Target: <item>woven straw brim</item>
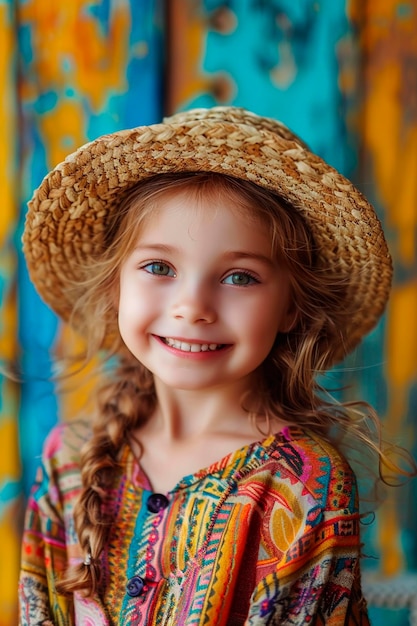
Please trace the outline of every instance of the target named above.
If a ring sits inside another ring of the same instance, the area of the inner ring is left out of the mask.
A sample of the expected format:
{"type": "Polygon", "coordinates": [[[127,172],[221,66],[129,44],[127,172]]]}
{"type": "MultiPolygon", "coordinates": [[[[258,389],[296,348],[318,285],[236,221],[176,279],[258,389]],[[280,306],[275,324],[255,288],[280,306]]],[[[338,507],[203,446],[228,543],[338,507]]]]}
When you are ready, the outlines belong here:
{"type": "Polygon", "coordinates": [[[81,279],[80,268],[93,258],[98,258],[103,250],[105,234],[110,215],[117,210],[124,193],[140,181],[159,173],[205,171],[222,173],[246,180],[274,191],[301,212],[310,227],[319,253],[321,266],[340,276],[340,281],[346,285],[346,297],[340,304],[348,314],[349,321],[344,333],[345,345],[341,355],[350,351],[375,324],[383,311],[389,295],[392,273],[391,260],[381,226],[373,208],[360,192],[348,180],[311,152],[288,129],[273,121],[233,111],[229,114],[199,111],[172,116],[165,123],[119,132],[98,138],[80,148],[46,176],[30,201],[23,241],[30,277],[42,298],[64,320],[69,320],[73,306],[68,286],[81,279]]]}

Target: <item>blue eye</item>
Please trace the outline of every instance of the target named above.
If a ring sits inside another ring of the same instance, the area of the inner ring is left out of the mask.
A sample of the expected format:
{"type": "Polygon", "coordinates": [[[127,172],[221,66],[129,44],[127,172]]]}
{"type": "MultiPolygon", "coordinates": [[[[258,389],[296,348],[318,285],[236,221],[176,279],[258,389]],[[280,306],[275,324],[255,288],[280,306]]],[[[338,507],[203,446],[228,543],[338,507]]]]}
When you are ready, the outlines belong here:
{"type": "Polygon", "coordinates": [[[234,272],[228,276],[222,281],[224,284],[228,284],[238,286],[247,286],[252,284],[260,282],[254,277],[250,274],[246,272],[234,272]]]}
{"type": "Polygon", "coordinates": [[[150,274],[161,276],[175,276],[175,273],[170,266],[163,262],[154,261],[154,262],[149,263],[142,268],[150,274]]]}

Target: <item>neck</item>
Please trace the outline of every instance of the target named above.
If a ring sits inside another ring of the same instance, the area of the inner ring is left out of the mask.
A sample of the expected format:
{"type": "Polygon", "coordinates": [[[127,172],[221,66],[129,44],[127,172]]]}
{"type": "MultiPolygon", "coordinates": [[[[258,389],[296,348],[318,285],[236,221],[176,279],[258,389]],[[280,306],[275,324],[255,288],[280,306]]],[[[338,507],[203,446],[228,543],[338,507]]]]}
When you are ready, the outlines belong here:
{"type": "Polygon", "coordinates": [[[155,379],[158,406],[152,419],[148,423],[156,427],[165,439],[176,440],[187,439],[211,433],[244,432],[252,431],[253,426],[247,412],[242,407],[243,386],[238,388],[229,389],[189,390],[179,390],[166,387],[161,381],[155,379]]]}

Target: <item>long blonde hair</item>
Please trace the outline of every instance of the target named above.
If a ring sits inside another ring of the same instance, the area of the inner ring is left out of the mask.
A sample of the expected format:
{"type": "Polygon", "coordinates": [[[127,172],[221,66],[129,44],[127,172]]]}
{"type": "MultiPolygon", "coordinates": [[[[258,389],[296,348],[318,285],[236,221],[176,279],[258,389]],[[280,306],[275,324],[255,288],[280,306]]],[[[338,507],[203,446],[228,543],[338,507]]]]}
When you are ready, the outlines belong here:
{"type": "Polygon", "coordinates": [[[157,175],[133,188],[121,203],[114,222],[108,225],[106,247],[101,257],[86,269],[83,284],[73,285],[77,295],[77,305],[73,312],[73,323],[89,341],[85,358],[89,359],[105,346],[107,357],[117,359],[117,369],[99,391],[92,437],[84,447],[81,464],[82,492],[74,511],[75,524],[82,552],[90,558],[90,564],[70,567],[59,584],[60,593],[71,593],[79,589],[88,594],[98,591],[101,572],[99,558],[105,545],[111,520],[102,520],[103,501],[119,463],[121,449],[130,442],[134,432],[152,415],[157,401],[152,374],[127,351],[117,331],[116,308],[120,267],[135,245],[147,218],[157,206],[160,199],[181,190],[198,198],[218,199],[226,197],[233,206],[265,224],[271,233],[272,250],[278,260],[287,268],[291,283],[291,295],[296,314],[296,321],[289,332],[279,334],[270,353],[257,372],[257,387],[261,393],[248,395],[243,401],[249,415],[261,415],[272,428],[276,418],[308,428],[326,438],[342,440],[345,435],[366,446],[380,459],[386,459],[382,446],[379,421],[371,407],[361,402],[340,403],[332,399],[317,382],[317,374],[326,370],[343,351],[347,311],[340,305],[346,286],[322,264],[308,226],[298,212],[274,194],[254,184],[223,175],[207,173],[157,175]]]}

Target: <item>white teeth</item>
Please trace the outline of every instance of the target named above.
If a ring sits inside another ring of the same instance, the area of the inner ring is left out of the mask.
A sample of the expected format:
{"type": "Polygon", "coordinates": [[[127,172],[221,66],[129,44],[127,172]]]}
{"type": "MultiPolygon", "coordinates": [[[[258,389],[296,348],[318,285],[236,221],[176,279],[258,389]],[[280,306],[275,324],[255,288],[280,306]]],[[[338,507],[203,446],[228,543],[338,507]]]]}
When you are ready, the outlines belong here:
{"type": "Polygon", "coordinates": [[[220,344],[211,343],[209,344],[200,344],[183,342],[172,338],[164,338],[165,343],[170,346],[182,351],[187,352],[216,351],[220,346],[220,344]]]}

